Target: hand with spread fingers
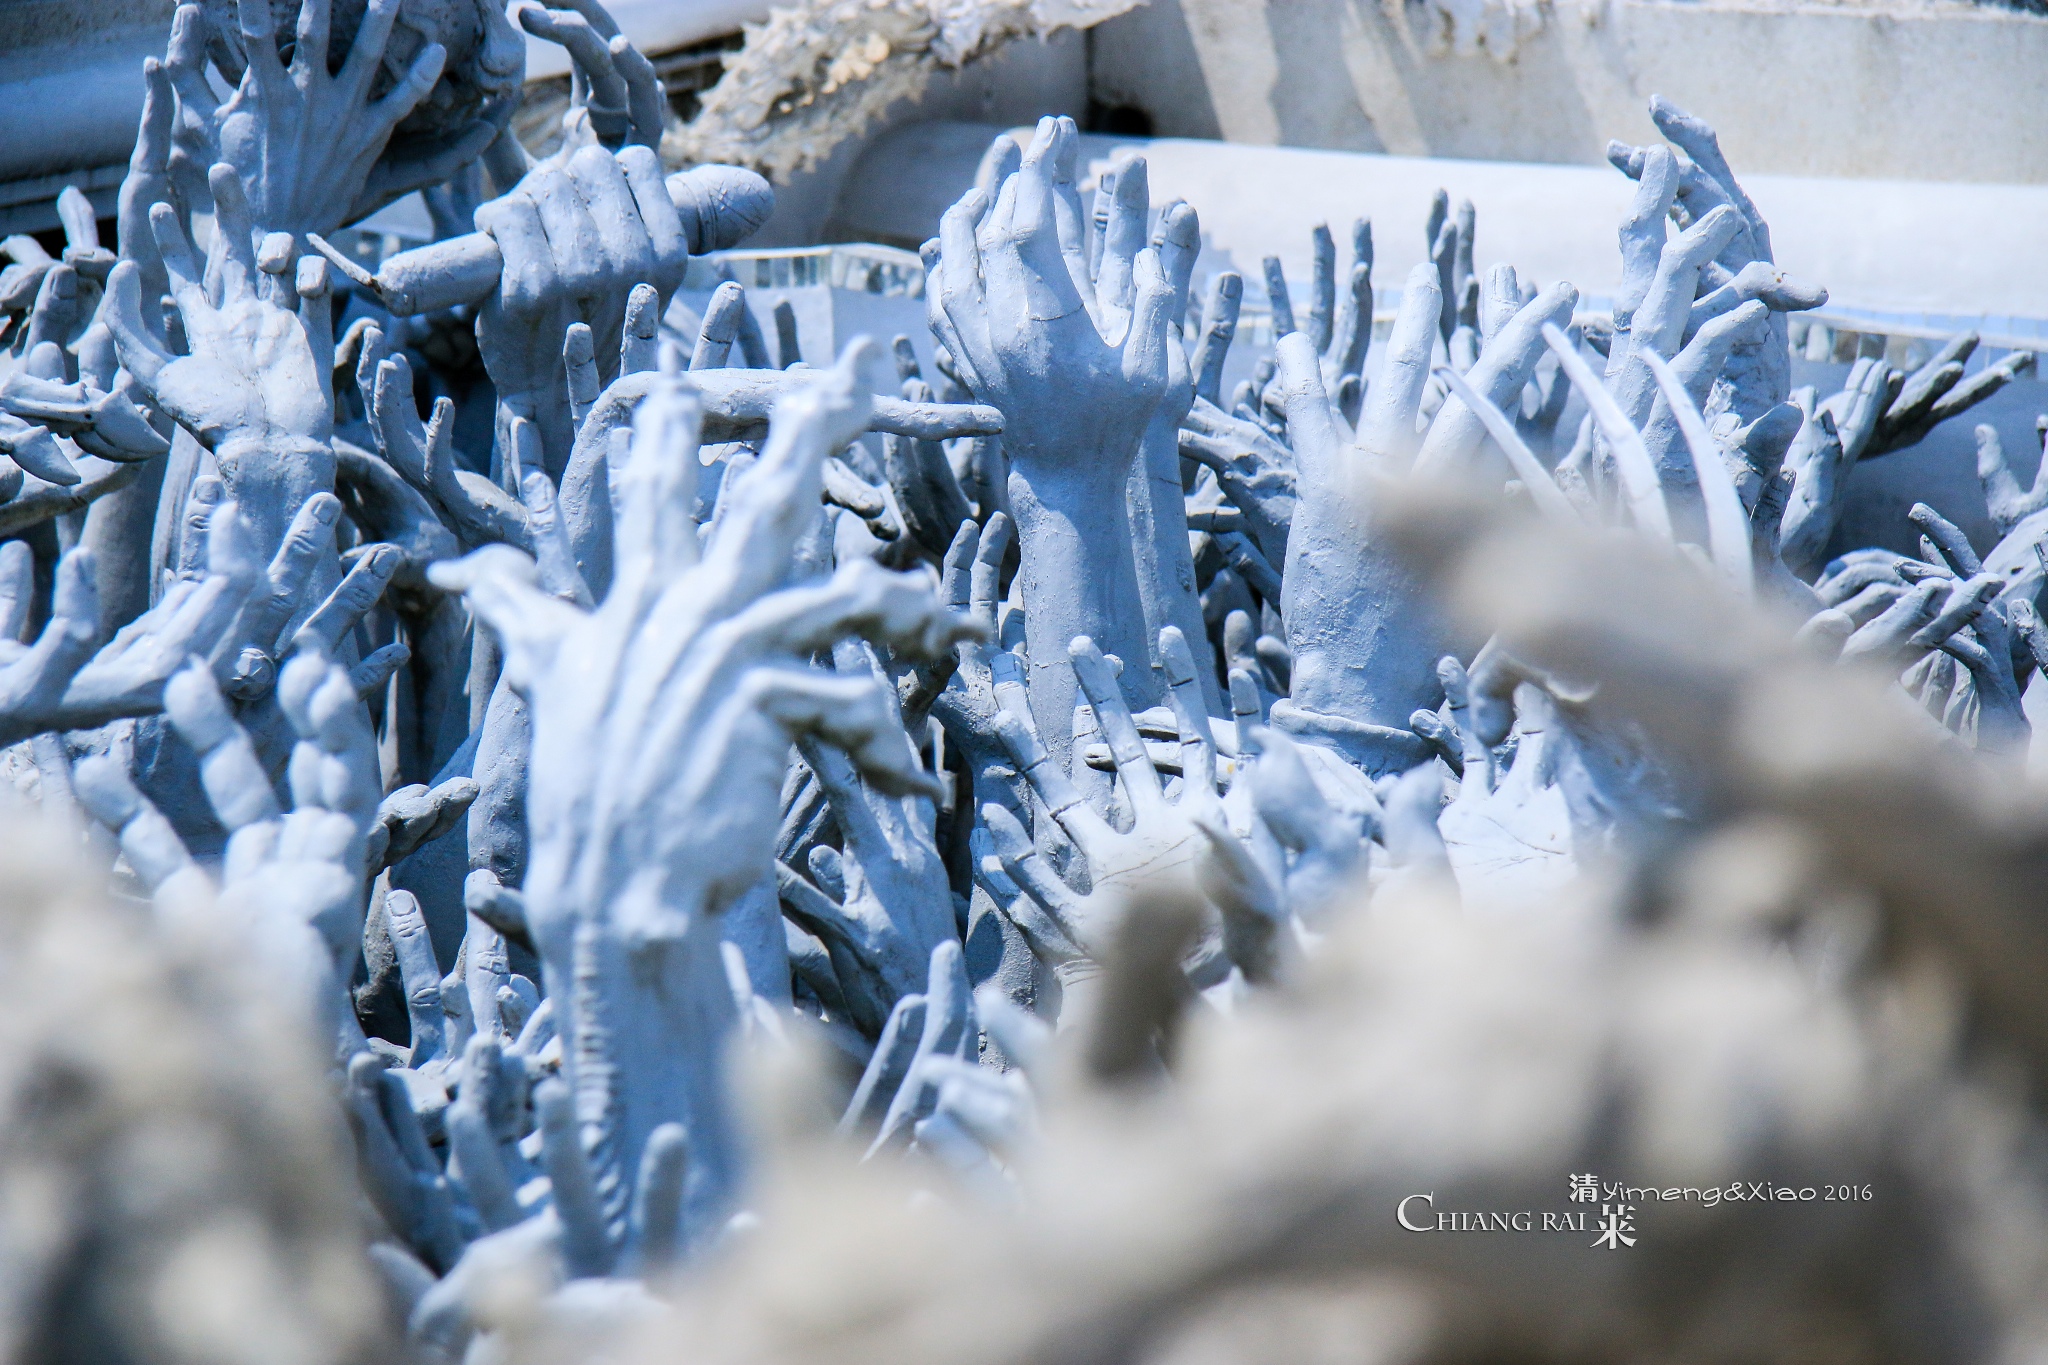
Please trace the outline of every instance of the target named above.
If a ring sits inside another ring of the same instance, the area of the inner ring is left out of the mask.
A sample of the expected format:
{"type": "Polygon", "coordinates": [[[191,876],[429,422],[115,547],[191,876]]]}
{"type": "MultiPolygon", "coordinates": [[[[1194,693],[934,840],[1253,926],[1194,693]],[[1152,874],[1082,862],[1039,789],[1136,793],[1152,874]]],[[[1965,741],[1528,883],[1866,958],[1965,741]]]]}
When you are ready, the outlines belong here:
{"type": "Polygon", "coordinates": [[[496,2],[473,5],[479,31],[472,36],[454,5],[439,36],[469,44],[458,79],[472,99],[472,112],[448,125],[397,137],[402,124],[436,92],[451,54],[437,34],[420,32],[417,15],[399,24],[405,0],[369,0],[344,54],[332,40],[333,0],[302,0],[291,33],[281,34],[271,0],[233,0],[231,4],[183,3],[175,14],[165,65],[178,99],[177,134],[170,172],[193,210],[205,206],[215,163],[226,162],[238,173],[256,232],[328,235],[414,189],[440,183],[485,152],[510,116],[524,69],[524,42],[496,2]],[[224,102],[215,95],[209,67],[217,67],[234,91],[224,102]]]}
{"type": "Polygon", "coordinates": [[[802,734],[843,751],[867,788],[886,798],[936,793],[873,677],[816,673],[802,660],[854,633],[909,656],[935,656],[974,631],[914,581],[856,562],[821,583],[784,587],[795,544],[817,518],[824,457],[867,425],[873,347],[862,347],[780,404],[762,457],[721,494],[719,519],[701,550],[694,516],[698,408],[678,375],[652,391],[636,416],[613,583],[593,612],[544,591],[544,567],[501,545],[432,571],[437,583],[462,592],[503,643],[506,679],[525,699],[534,725],[528,806],[534,841],[524,891],[529,924],[551,982],[566,981],[579,940],[605,983],[608,1045],[638,1062],[620,1075],[617,1159],[630,1172],[653,1128],[672,1119],[689,1125],[692,1161],[705,1163],[685,1219],[694,1229],[725,1216],[737,1176],[735,1141],[717,1079],[730,1013],[704,1004],[707,985],[725,977],[719,920],[760,878],[771,859],[787,743],[802,734]]]}
{"type": "Polygon", "coordinates": [[[189,352],[172,352],[145,319],[140,267],[124,260],[111,275],[107,317],[122,364],[154,404],[211,450],[230,497],[243,506],[267,548],[280,544],[287,521],[311,496],[334,488],[330,383],[332,340],[324,289],[295,313],[263,297],[240,178],[224,163],[211,172],[218,224],[206,263],[195,257],[170,205],[158,203],[149,211],[154,244],[167,271],[189,352]]]}
{"type": "Polygon", "coordinates": [[[1042,119],[1028,148],[993,196],[976,188],[945,213],[936,250],[928,250],[927,307],[933,328],[975,398],[1000,409],[1011,474],[1010,501],[1019,536],[1030,648],[1031,708],[1054,751],[1065,755],[1075,687],[1065,645],[1085,634],[1130,663],[1120,683],[1140,705],[1157,698],[1125,492],[1148,425],[1170,385],[1169,334],[1175,291],[1158,251],[1145,246],[1143,213],[1120,216],[1116,239],[1105,239],[1101,286],[1089,274],[1083,214],[1074,180],[1077,131],[1067,118],[1042,119]]]}

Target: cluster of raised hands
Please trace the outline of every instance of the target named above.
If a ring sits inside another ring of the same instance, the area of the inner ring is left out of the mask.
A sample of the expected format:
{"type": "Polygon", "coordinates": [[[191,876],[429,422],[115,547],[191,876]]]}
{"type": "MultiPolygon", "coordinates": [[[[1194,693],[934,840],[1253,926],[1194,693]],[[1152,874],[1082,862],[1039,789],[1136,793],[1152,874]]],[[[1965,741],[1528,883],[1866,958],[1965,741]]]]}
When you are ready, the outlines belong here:
{"type": "Polygon", "coordinates": [[[1769,231],[1701,121],[1654,101],[1664,145],[1611,149],[1635,184],[1612,323],[1575,316],[1576,290],[1474,267],[1475,212],[1438,201],[1376,362],[1371,227],[1353,227],[1349,276],[1322,229],[1305,317],[1268,263],[1275,349],[1232,394],[1221,389],[1244,286],[1230,273],[1190,299],[1200,239],[1195,206],[1151,207],[1142,157],[1103,168],[1089,201],[1070,119],[997,143],[923,251],[936,374],[906,341],[854,344],[829,368],[774,366],[740,288],[722,285],[692,336],[664,322],[690,255],[733,244],[765,216],[766,185],[731,167],[664,173],[659,83],[594,0],[486,12],[485,61],[510,62],[524,31],[564,43],[580,72],[562,151],[534,162],[495,107],[437,147],[391,138],[442,70],[435,43],[391,75],[396,0],[372,0],[347,52],[329,52],[327,2],[307,0],[281,40],[267,0],[242,3],[235,33],[185,4],[149,90],[111,252],[74,196],[62,260],[14,238],[0,296],[13,363],[0,394],[0,727],[41,794],[167,924],[229,925],[248,980],[291,1004],[323,1041],[369,1211],[371,1257],[406,1306],[420,1351],[463,1359],[495,1266],[542,1264],[562,1311],[625,1311],[648,1284],[748,1227],[750,1147],[732,1095],[735,1047],[813,1030],[844,1055],[846,1091],[818,1097],[865,1160],[927,1162],[972,1198],[1000,1199],[1034,1128],[1033,1070],[1101,999],[1102,962],[1136,952],[1126,910],[1152,888],[1194,889],[1209,915],[1181,964],[1188,990],[1223,1015],[1313,957],[1325,920],[1392,878],[1450,878],[1468,902],[1512,904],[1712,803],[1680,764],[1603,711],[1598,658],[1532,658],[1457,633],[1375,521],[1380,501],[1434,480],[1479,487],[1534,519],[1640,537],[1847,664],[1889,671],[1900,702],[1997,769],[2028,748],[2022,693],[2048,649],[2039,615],[2048,479],[2021,489],[1991,428],[1979,428],[1980,472],[2001,542],[1984,556],[1934,508],[1914,507],[1923,553],[1830,553],[1856,461],[1907,447],[2026,368],[2024,352],[1965,377],[1969,337],[1909,374],[1863,359],[1838,394],[1792,389],[1786,316],[1825,301],[1774,263],[1769,231]],[[367,272],[326,237],[397,195],[423,187],[449,223],[444,240],[367,272]],[[466,427],[428,326],[471,332],[490,383],[491,420],[466,427]]]}

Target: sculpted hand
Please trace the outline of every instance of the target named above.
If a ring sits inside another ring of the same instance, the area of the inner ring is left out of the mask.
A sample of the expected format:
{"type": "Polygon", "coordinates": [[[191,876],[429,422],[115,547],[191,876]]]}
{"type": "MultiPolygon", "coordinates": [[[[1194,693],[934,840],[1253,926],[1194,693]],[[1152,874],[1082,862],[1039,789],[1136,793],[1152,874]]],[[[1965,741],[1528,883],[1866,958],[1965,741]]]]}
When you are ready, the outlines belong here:
{"type": "MultiPolygon", "coordinates": [[[[832,895],[783,863],[776,868],[784,900],[796,921],[826,944],[854,1025],[871,1036],[878,1035],[897,999],[915,989],[923,979],[934,947],[957,939],[954,910],[943,861],[935,843],[933,807],[926,797],[883,793],[860,778],[846,755],[803,737],[798,748],[825,790],[844,841],[839,853],[820,845],[810,853],[810,870],[832,895]]],[[[838,671],[856,677],[866,674],[882,682],[870,650],[846,641],[833,650],[838,671]]],[[[880,695],[889,705],[892,689],[883,688],[880,695]]]]}
{"type": "MultiPolygon", "coordinates": [[[[513,104],[504,100],[444,138],[385,155],[401,122],[435,89],[448,55],[440,42],[421,43],[401,72],[391,47],[403,0],[371,0],[339,71],[330,73],[330,0],[304,0],[286,63],[282,58],[273,7],[267,0],[237,0],[238,30],[216,34],[198,3],[179,6],[165,63],[179,96],[179,125],[172,174],[197,191],[196,174],[223,160],[238,173],[257,231],[329,234],[414,189],[443,181],[493,143],[513,104]],[[211,39],[213,53],[244,63],[227,77],[236,89],[226,102],[216,101],[207,73],[211,39]]],[[[485,32],[472,69],[484,97],[514,95],[524,70],[524,45],[495,3],[476,6],[485,32]]]]}
{"type": "Polygon", "coordinates": [[[666,190],[658,157],[645,146],[633,145],[615,154],[595,146],[584,147],[560,165],[539,164],[509,193],[477,209],[477,227],[494,238],[505,261],[497,287],[477,312],[477,341],[505,412],[532,417],[539,425],[550,474],[559,478],[575,438],[563,344],[572,322],[588,324],[601,385],[617,377],[629,299],[636,284],[651,283],[657,293],[656,317],[681,279],[688,259],[688,243],[678,211],[666,190]]]}
{"type": "Polygon", "coordinates": [[[218,225],[205,267],[192,253],[170,205],[153,206],[150,221],[190,347],[188,354],[172,354],[145,321],[140,268],[125,260],[111,274],[107,317],[121,361],[153,403],[189,430],[213,453],[229,494],[255,520],[266,548],[280,542],[285,521],[315,493],[333,489],[332,406],[328,388],[332,351],[323,286],[308,308],[295,314],[259,296],[259,275],[238,178],[230,166],[216,165],[212,173],[218,225]]]}
{"type": "Polygon", "coordinates": [[[1212,470],[1225,493],[1243,514],[1246,530],[1270,563],[1284,563],[1297,494],[1293,452],[1259,426],[1228,414],[1202,398],[1196,399],[1179,433],[1179,452],[1212,470]]]}
{"type": "Polygon", "coordinates": [[[1106,266],[1099,325],[1088,304],[1099,292],[1087,272],[1080,204],[1072,182],[1076,132],[1070,119],[1043,119],[1017,170],[1004,179],[994,200],[976,188],[944,215],[937,253],[927,250],[929,316],[957,371],[976,398],[1001,409],[1011,474],[1011,507],[1020,532],[1034,715],[1060,754],[1068,749],[1075,683],[1065,655],[1068,641],[1084,633],[1130,662],[1123,682],[1141,703],[1156,693],[1134,561],[1125,490],[1142,436],[1168,386],[1167,336],[1174,292],[1155,250],[1136,250],[1130,255],[1131,303],[1126,322],[1114,271],[1106,266]]]}
{"type": "Polygon", "coordinates": [[[935,656],[975,629],[946,611],[919,582],[858,561],[824,582],[783,588],[797,544],[818,519],[822,461],[867,425],[872,346],[861,346],[779,405],[762,457],[722,493],[719,524],[700,552],[694,509],[699,412],[680,375],[658,385],[640,405],[617,532],[616,571],[602,603],[588,612],[537,587],[542,572],[516,551],[497,545],[431,572],[437,584],[461,592],[501,639],[508,683],[524,696],[533,721],[528,807],[533,842],[524,891],[528,925],[555,991],[573,975],[602,982],[603,1016],[569,1020],[568,1043],[638,1059],[618,1074],[605,1157],[625,1190],[653,1129],[670,1120],[687,1125],[693,1174],[685,1221],[695,1235],[723,1222],[739,1171],[722,1079],[724,1041],[733,1020],[717,917],[772,870],[788,743],[804,734],[844,751],[868,786],[887,797],[933,791],[874,679],[814,671],[807,658],[856,633],[910,657],[935,656]]]}
{"type": "MultiPolygon", "coordinates": [[[[1104,657],[1091,640],[1075,639],[1071,653],[1076,674],[1110,750],[1132,825],[1119,832],[1055,766],[1039,739],[1016,717],[1003,712],[996,718],[997,729],[1026,780],[1085,860],[1087,891],[1076,893],[1039,859],[1014,816],[997,804],[982,808],[1007,872],[1043,907],[1066,937],[1093,955],[1103,952],[1130,897],[1158,879],[1192,874],[1206,842],[1197,819],[1220,820],[1223,806],[1216,790],[1214,744],[1191,665],[1170,693],[1181,734],[1182,777],[1178,794],[1170,798],[1104,657]]],[[[1187,656],[1185,642],[1172,637],[1161,641],[1162,657],[1187,656]]]]}

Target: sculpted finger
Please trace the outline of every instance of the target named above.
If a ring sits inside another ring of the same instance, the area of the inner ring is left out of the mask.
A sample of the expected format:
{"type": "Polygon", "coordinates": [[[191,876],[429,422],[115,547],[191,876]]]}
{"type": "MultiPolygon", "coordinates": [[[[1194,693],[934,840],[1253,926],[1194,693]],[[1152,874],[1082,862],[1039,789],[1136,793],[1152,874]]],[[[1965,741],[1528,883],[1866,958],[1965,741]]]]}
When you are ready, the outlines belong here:
{"type": "Polygon", "coordinates": [[[654,251],[655,271],[650,281],[664,300],[681,284],[689,254],[689,238],[666,183],[658,155],[646,147],[635,145],[620,150],[615,159],[625,177],[654,251]]]}
{"type": "Polygon", "coordinates": [[[667,104],[664,90],[651,62],[623,35],[614,35],[609,39],[608,50],[616,70],[621,74],[626,86],[626,99],[630,120],[629,143],[648,148],[659,147],[667,104]]]}
{"type": "Polygon", "coordinates": [[[1415,266],[1409,273],[1388,341],[1388,352],[1379,378],[1369,389],[1359,425],[1359,445],[1370,453],[1402,467],[1412,462],[1423,441],[1416,427],[1421,397],[1429,379],[1431,355],[1443,303],[1437,269],[1427,263],[1415,266]]]}
{"type": "Polygon", "coordinates": [[[159,373],[176,357],[160,346],[152,328],[141,312],[141,267],[131,260],[123,260],[106,280],[106,307],[99,312],[115,341],[115,354],[121,355],[121,366],[145,389],[154,389],[159,373]]]}
{"type": "Polygon", "coordinates": [[[1089,804],[1022,720],[1005,709],[992,718],[997,734],[1022,774],[1055,819],[1087,856],[1091,849],[1102,850],[1115,832],[1089,804]]]}
{"type": "Polygon", "coordinates": [[[175,728],[198,755],[202,786],[215,813],[230,833],[248,825],[277,818],[282,812],[249,736],[234,719],[211,674],[196,662],[177,672],[165,689],[165,708],[175,728]]]}
{"type": "Polygon", "coordinates": [[[276,651],[279,635],[294,613],[320,561],[332,545],[342,509],[335,495],[322,493],[308,500],[295,516],[266,571],[261,588],[245,610],[242,634],[244,642],[268,653],[276,651]]]}
{"type": "Polygon", "coordinates": [[[124,755],[109,753],[86,756],[73,765],[73,788],[80,802],[94,818],[116,834],[127,862],[152,893],[174,875],[194,865],[191,856],[169,822],[129,779],[124,755]]]}
{"type": "Polygon", "coordinates": [[[294,635],[293,646],[295,650],[313,649],[331,657],[337,650],[342,638],[379,600],[404,558],[396,546],[380,545],[372,548],[358,560],[341,582],[294,635]]]}

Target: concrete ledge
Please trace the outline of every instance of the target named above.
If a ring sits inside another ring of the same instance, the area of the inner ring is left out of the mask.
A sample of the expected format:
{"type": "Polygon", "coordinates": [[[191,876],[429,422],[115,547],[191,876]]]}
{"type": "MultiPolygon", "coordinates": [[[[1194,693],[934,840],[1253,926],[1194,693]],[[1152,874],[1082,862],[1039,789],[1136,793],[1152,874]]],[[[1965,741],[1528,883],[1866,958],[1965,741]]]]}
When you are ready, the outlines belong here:
{"type": "MultiPolygon", "coordinates": [[[[1311,227],[1327,221],[1340,237],[1355,216],[1374,220],[1378,287],[1395,291],[1411,266],[1425,259],[1424,227],[1431,197],[1439,186],[1477,206],[1477,263],[1507,262],[1540,281],[1569,280],[1597,307],[1618,286],[1620,265],[1615,230],[1633,192],[1633,183],[1611,168],[1407,157],[1254,146],[1175,138],[1127,139],[1087,136],[1083,145],[1093,167],[1125,147],[1147,156],[1154,204],[1184,197],[1200,214],[1205,246],[1198,273],[1235,268],[1247,277],[1247,297],[1259,296],[1260,260],[1279,255],[1291,279],[1308,280],[1311,227]]],[[[1770,222],[1777,262],[1803,280],[1827,286],[1833,308],[1854,313],[1874,331],[1885,317],[1932,330],[1972,324],[1984,332],[2048,338],[2048,256],[2039,247],[2040,224],[2048,221],[2048,185],[1943,184],[1743,174],[1743,182],[1770,222]]],[[[911,244],[936,234],[940,214],[970,186],[980,157],[999,127],[954,123],[904,126],[876,141],[845,181],[833,219],[846,238],[911,244]]]]}

